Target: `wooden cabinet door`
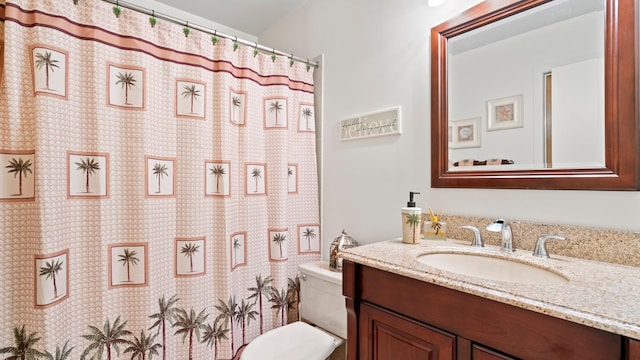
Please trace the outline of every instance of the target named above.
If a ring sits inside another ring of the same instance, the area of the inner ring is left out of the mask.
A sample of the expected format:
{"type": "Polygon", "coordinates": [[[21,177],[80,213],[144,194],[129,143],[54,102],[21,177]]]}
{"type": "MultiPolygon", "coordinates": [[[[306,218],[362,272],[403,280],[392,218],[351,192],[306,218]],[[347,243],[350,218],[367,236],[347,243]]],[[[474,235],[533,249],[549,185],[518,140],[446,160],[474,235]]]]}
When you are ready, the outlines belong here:
{"type": "Polygon", "coordinates": [[[626,355],[625,359],[628,360],[640,360],[640,341],[628,338],[626,340],[625,338],[626,355]]]}
{"type": "Polygon", "coordinates": [[[374,360],[454,360],[455,336],[443,332],[400,315],[366,303],[362,303],[360,309],[360,315],[358,323],[359,329],[359,359],[374,360]]]}
{"type": "Polygon", "coordinates": [[[491,350],[475,344],[472,347],[472,359],[475,360],[516,360],[516,358],[506,356],[491,350]]]}

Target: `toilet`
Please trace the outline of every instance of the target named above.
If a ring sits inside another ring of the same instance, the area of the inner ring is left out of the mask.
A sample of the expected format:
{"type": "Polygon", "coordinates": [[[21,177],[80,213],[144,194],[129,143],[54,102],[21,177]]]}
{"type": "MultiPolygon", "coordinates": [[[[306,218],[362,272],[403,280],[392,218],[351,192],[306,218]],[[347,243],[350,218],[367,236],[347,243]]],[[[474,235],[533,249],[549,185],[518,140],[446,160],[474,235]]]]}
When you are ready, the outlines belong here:
{"type": "MultiPolygon", "coordinates": [[[[347,316],[345,302],[342,292],[342,273],[330,271],[328,262],[320,261],[299,265],[300,287],[300,306],[299,310],[301,320],[269,331],[257,337],[244,348],[240,356],[240,360],[326,360],[345,341],[347,330],[347,316]]],[[[337,354],[333,354],[338,358],[344,358],[337,354]]]]}

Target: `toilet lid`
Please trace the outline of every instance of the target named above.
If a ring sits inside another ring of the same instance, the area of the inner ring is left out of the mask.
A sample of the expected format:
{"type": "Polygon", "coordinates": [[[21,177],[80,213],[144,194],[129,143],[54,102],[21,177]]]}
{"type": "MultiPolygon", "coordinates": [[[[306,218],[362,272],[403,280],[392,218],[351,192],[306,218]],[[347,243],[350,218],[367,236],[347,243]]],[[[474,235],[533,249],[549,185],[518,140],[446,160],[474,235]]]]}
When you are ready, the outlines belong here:
{"type": "Polygon", "coordinates": [[[276,329],[267,332],[259,336],[247,345],[241,355],[240,360],[325,360],[342,341],[306,323],[298,321],[276,329]]]}

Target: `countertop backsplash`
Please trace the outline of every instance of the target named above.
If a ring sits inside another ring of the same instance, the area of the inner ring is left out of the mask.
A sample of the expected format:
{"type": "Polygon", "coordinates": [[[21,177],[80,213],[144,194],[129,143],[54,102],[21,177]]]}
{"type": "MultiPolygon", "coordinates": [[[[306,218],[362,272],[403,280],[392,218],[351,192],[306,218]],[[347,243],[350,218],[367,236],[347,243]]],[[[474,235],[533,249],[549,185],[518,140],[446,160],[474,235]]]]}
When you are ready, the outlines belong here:
{"type": "MultiPolygon", "coordinates": [[[[551,256],[555,254],[560,255],[604,262],[640,267],[640,233],[636,232],[558,224],[547,224],[525,221],[506,219],[512,227],[513,239],[516,248],[533,251],[535,243],[538,237],[544,235],[558,235],[566,237],[567,241],[550,240],[546,242],[548,251],[551,256]]],[[[447,237],[471,242],[474,234],[469,230],[459,228],[459,226],[468,225],[477,227],[481,232],[485,244],[500,246],[501,238],[500,233],[486,231],[486,226],[495,220],[495,218],[475,217],[442,214],[439,219],[447,223],[447,237]]],[[[427,220],[430,214],[423,214],[423,220],[427,220]]]]}

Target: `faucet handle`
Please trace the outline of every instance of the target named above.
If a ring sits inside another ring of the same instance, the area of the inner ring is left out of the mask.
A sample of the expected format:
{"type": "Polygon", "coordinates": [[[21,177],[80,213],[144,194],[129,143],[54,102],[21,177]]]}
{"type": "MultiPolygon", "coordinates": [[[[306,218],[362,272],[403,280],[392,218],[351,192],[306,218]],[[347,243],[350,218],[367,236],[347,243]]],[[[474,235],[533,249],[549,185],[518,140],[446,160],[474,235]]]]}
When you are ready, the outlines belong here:
{"type": "Polygon", "coordinates": [[[548,254],[546,247],[546,240],[551,239],[561,240],[563,241],[567,240],[566,237],[555,235],[545,235],[538,237],[538,238],[536,242],[533,254],[533,256],[544,258],[549,258],[550,256],[548,254]]]}
{"type": "Polygon", "coordinates": [[[461,226],[458,228],[472,230],[474,235],[474,239],[471,244],[471,246],[476,247],[484,247],[483,240],[480,232],[476,227],[472,226],[464,225],[465,226],[461,226]]]}

